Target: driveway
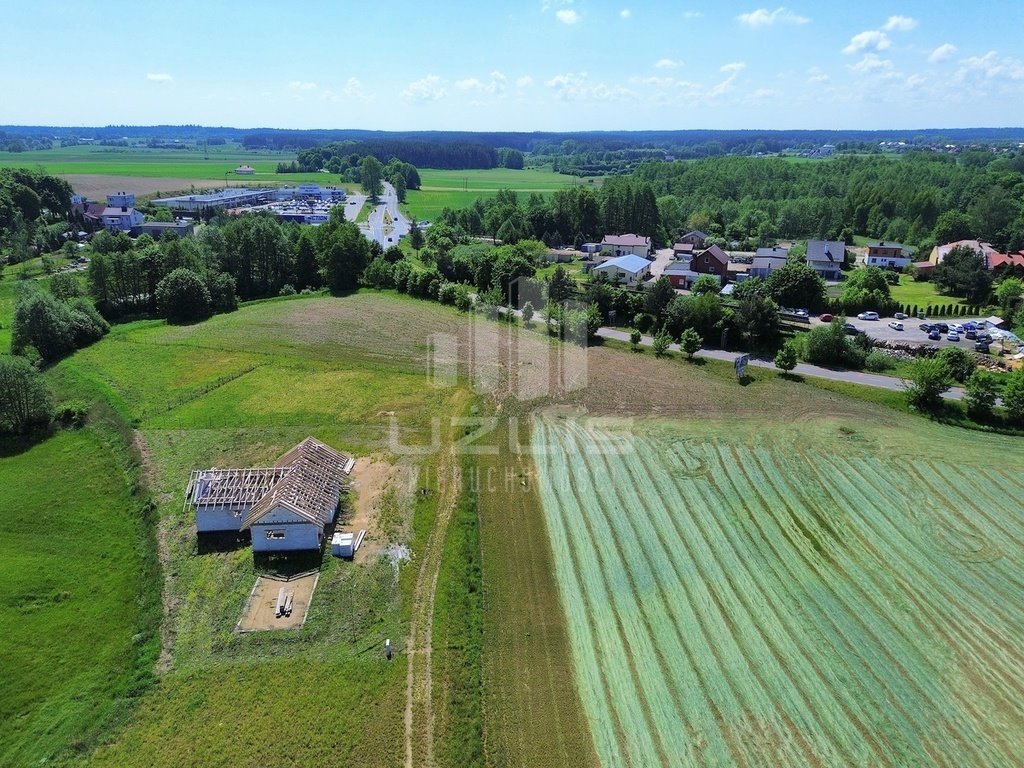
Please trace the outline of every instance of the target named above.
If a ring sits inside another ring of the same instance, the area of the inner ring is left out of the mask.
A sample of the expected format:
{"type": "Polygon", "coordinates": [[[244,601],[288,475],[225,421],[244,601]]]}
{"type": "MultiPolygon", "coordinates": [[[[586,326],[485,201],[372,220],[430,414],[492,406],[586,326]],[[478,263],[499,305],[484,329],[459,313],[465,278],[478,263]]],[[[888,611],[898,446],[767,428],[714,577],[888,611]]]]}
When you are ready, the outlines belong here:
{"type": "Polygon", "coordinates": [[[651,264],[650,270],[651,280],[656,279],[662,275],[664,270],[673,260],[673,252],[672,248],[664,248],[656,251],[654,260],[651,264]]]}

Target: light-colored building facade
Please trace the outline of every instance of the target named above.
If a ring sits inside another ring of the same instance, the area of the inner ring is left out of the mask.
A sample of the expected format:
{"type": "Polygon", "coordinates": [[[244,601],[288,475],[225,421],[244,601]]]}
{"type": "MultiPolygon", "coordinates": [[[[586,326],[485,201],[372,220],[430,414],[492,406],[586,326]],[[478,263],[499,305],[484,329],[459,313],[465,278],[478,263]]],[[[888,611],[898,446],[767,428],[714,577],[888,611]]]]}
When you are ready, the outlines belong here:
{"type": "Polygon", "coordinates": [[[609,254],[617,257],[627,255],[632,255],[640,257],[647,257],[651,250],[651,238],[636,234],[629,234],[607,235],[601,241],[601,253],[609,254]]]}
{"type": "Polygon", "coordinates": [[[594,267],[592,271],[595,277],[603,275],[610,283],[635,287],[644,281],[650,273],[651,262],[640,256],[628,254],[623,256],[612,258],[594,267]]]}

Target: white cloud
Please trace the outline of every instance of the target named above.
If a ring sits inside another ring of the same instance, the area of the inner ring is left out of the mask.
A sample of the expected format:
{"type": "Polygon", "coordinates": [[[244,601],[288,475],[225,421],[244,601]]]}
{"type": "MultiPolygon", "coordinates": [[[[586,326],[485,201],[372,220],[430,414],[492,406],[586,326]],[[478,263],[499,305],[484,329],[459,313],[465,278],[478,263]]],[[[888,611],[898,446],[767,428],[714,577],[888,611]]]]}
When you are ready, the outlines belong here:
{"type": "Polygon", "coordinates": [[[1007,79],[1015,81],[1024,80],[1024,62],[1010,57],[1000,57],[996,51],[990,51],[981,57],[971,57],[960,61],[961,66],[956,75],[957,80],[961,81],[969,77],[980,77],[988,80],[995,79],[1007,79]]]}
{"type": "Polygon", "coordinates": [[[684,11],[682,15],[684,19],[696,19],[701,18],[705,15],[702,12],[689,10],[688,11],[684,11]]]}
{"type": "Polygon", "coordinates": [[[913,30],[919,25],[916,19],[899,15],[895,15],[889,17],[882,29],[886,31],[896,31],[905,32],[913,30]]]}
{"type": "Polygon", "coordinates": [[[152,82],[167,83],[173,82],[173,78],[170,74],[164,73],[147,73],[146,79],[152,82]]]}
{"type": "Polygon", "coordinates": [[[830,81],[830,75],[823,73],[813,73],[808,77],[807,82],[810,84],[816,84],[825,83],[830,81]]]}
{"type": "Polygon", "coordinates": [[[760,88],[751,93],[751,99],[756,100],[762,100],[774,97],[780,94],[777,90],[766,88],[760,88]]]}
{"type": "Polygon", "coordinates": [[[662,58],[655,63],[654,67],[660,69],[675,69],[682,65],[681,61],[668,58],[662,58]]]}
{"type": "Polygon", "coordinates": [[[720,67],[720,71],[729,74],[727,78],[713,86],[708,91],[707,96],[710,98],[717,98],[735,90],[735,82],[740,73],[747,65],[743,62],[732,62],[720,67]]]}
{"type": "Polygon", "coordinates": [[[627,19],[631,18],[631,13],[630,9],[626,8],[620,11],[619,16],[623,19],[627,19]]]}
{"type": "Polygon", "coordinates": [[[785,7],[780,7],[772,11],[762,8],[750,12],[741,14],[736,18],[741,24],[753,28],[765,27],[777,24],[804,24],[809,23],[810,19],[799,15],[785,7]]]}
{"type": "Polygon", "coordinates": [[[435,101],[444,97],[447,94],[442,81],[438,76],[431,74],[411,83],[400,94],[403,99],[414,101],[435,101]]]}
{"type": "Polygon", "coordinates": [[[549,88],[553,90],[558,98],[567,101],[608,101],[619,100],[636,96],[633,92],[621,86],[609,86],[603,83],[594,83],[590,81],[587,72],[574,73],[570,72],[557,75],[544,83],[549,88]]]}
{"type": "Polygon", "coordinates": [[[945,43],[935,48],[929,55],[927,60],[931,63],[937,63],[946,60],[955,54],[958,50],[956,46],[950,43],[945,43]]]}
{"type": "Polygon", "coordinates": [[[555,17],[562,23],[568,25],[572,25],[578,22],[581,18],[580,14],[573,9],[561,9],[561,10],[556,11],[555,17]]]}
{"type": "Polygon", "coordinates": [[[743,70],[746,66],[746,62],[731,62],[720,67],[720,71],[724,73],[737,73],[743,70]]]}
{"type": "Polygon", "coordinates": [[[878,30],[869,30],[857,34],[852,37],[848,45],[843,49],[843,53],[848,54],[853,54],[865,50],[873,50],[880,51],[888,49],[891,45],[891,41],[887,35],[883,32],[878,30]]]}
{"type": "Polygon", "coordinates": [[[860,74],[868,74],[880,70],[890,69],[893,63],[887,59],[883,59],[874,53],[866,53],[857,63],[850,66],[850,69],[860,74]]]}
{"type": "Polygon", "coordinates": [[[295,91],[311,91],[317,89],[317,84],[313,82],[303,81],[292,81],[288,84],[288,88],[295,91]]]}
{"type": "Polygon", "coordinates": [[[480,80],[476,78],[471,78],[460,80],[455,83],[455,87],[459,90],[470,91],[492,95],[500,94],[504,92],[507,79],[504,74],[499,71],[494,71],[490,73],[490,80],[486,82],[480,80]]]}
{"type": "Polygon", "coordinates": [[[364,94],[363,88],[361,82],[355,77],[349,77],[342,91],[341,91],[344,96],[351,98],[363,98],[364,94]]]}
{"type": "Polygon", "coordinates": [[[918,74],[913,74],[907,77],[905,82],[908,87],[912,89],[916,88],[922,85],[926,82],[926,78],[918,74]]]}
{"type": "Polygon", "coordinates": [[[531,86],[534,82],[533,78],[528,75],[518,77],[516,81],[516,86],[519,88],[525,88],[531,86]]]}

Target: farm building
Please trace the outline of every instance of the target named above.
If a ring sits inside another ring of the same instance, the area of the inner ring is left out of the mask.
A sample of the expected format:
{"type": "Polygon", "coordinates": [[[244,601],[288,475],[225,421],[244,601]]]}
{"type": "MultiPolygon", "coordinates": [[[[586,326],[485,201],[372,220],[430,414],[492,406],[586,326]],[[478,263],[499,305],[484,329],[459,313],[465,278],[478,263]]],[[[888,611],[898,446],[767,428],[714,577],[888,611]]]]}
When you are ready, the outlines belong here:
{"type": "Polygon", "coordinates": [[[238,175],[254,175],[255,169],[247,164],[236,167],[234,173],[238,175]]]}
{"type": "Polygon", "coordinates": [[[683,289],[689,289],[700,275],[700,274],[690,269],[690,261],[688,258],[669,263],[664,269],[662,274],[667,278],[674,288],[683,289]]]}
{"type": "Polygon", "coordinates": [[[687,244],[691,245],[696,249],[702,249],[704,248],[709,237],[709,235],[699,230],[696,230],[685,233],[680,239],[680,244],[687,244]]]}
{"type": "Polygon", "coordinates": [[[186,504],[190,503],[195,507],[197,531],[205,532],[251,531],[254,551],[265,552],[318,549],[323,539],[325,526],[333,521],[344,485],[343,481],[351,471],[355,460],[312,438],[307,438],[281,457],[274,467],[196,470],[192,472],[186,494],[186,504]]]}

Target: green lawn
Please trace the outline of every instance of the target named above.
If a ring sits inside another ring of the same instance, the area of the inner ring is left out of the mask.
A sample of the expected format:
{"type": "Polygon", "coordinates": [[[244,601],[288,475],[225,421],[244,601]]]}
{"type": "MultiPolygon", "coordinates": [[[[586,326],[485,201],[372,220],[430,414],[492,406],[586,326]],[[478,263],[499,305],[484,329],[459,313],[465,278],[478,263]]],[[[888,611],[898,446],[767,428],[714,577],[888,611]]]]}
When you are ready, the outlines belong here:
{"type": "Polygon", "coordinates": [[[967,303],[963,298],[941,295],[933,283],[924,281],[914,281],[910,276],[901,274],[899,285],[891,287],[891,295],[897,302],[904,304],[917,305],[920,311],[924,311],[927,305],[953,305],[958,307],[967,303]]]}
{"type": "Polygon", "coordinates": [[[157,651],[158,585],[155,574],[146,570],[147,556],[152,550],[140,512],[141,502],[132,496],[120,449],[112,449],[108,437],[91,427],[77,432],[63,432],[22,452],[0,457],[0,502],[4,532],[0,539],[0,624],[3,628],[0,644],[5,665],[4,684],[0,688],[0,763],[7,766],[37,765],[95,740],[108,717],[123,715],[132,695],[138,695],[149,679],[157,651]]]}
{"type": "Polygon", "coordinates": [[[535,192],[546,194],[558,189],[574,185],[599,186],[602,180],[581,180],[575,177],[556,173],[547,168],[515,170],[499,168],[483,170],[449,170],[419,169],[422,186],[420,190],[410,190],[407,194],[406,209],[418,220],[433,220],[444,207],[461,208],[469,205],[478,198],[491,198],[501,189],[514,189],[523,197],[535,192]]]}

